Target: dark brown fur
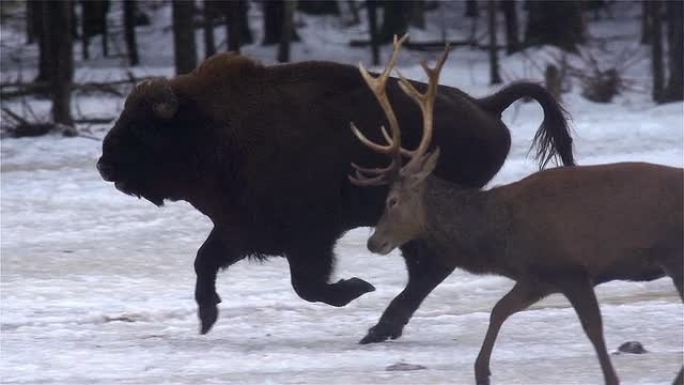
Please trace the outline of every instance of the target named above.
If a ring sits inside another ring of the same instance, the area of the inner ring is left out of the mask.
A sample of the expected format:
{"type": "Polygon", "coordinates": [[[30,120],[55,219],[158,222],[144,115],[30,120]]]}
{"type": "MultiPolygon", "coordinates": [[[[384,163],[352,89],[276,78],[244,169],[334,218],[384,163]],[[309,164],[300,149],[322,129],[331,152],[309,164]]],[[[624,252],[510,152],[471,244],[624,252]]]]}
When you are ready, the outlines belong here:
{"type": "MultiPolygon", "coordinates": [[[[304,299],[341,306],[374,288],[359,277],[328,283],[334,259],[332,250],[337,239],[348,229],[375,224],[382,210],[386,188],[359,189],[346,180],[352,159],[368,165],[382,165],[383,159],[357,143],[347,126],[352,119],[369,138],[379,139],[375,128],[385,120],[381,110],[354,67],[326,62],[310,62],[266,67],[240,56],[222,54],[208,60],[191,74],[148,82],[136,88],[128,98],[123,112],[105,139],[98,167],[104,179],[114,182],[121,191],[146,198],[159,206],[167,199],[187,201],[214,221],[214,229],[198,252],[195,264],[197,283],[195,291],[203,332],[207,332],[217,319],[219,298],[215,290],[216,272],[248,256],[282,255],[288,258],[294,290],[304,299]]],[[[435,107],[436,143],[446,150],[436,172],[441,178],[478,188],[491,179],[505,161],[510,145],[510,133],[500,119],[501,111],[518,98],[528,96],[538,100],[546,113],[537,138],[542,162],[557,154],[567,164],[573,164],[571,141],[560,106],[538,85],[518,82],[485,99],[475,99],[454,88],[442,87],[435,107]]],[[[430,261],[420,243],[411,243],[403,247],[409,273],[409,285],[394,301],[362,342],[375,342],[397,337],[422,300],[451,270],[430,261]]],[[[399,116],[407,146],[414,146],[420,137],[420,118],[416,105],[402,93],[393,79],[388,92],[399,116]]]]}

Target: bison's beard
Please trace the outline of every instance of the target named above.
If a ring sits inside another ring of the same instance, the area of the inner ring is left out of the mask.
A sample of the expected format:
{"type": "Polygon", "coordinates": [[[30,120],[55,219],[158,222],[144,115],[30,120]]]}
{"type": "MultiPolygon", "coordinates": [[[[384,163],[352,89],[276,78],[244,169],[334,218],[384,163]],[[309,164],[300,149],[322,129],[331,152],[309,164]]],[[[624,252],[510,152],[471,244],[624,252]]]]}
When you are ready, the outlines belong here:
{"type": "Polygon", "coordinates": [[[124,181],[115,181],[114,185],[116,189],[128,195],[136,196],[139,198],[143,198],[149,201],[157,206],[162,206],[164,202],[164,198],[161,194],[150,191],[135,183],[124,181]]]}
{"type": "Polygon", "coordinates": [[[116,189],[126,194],[145,199],[158,206],[162,206],[165,196],[160,193],[160,189],[154,187],[155,183],[151,182],[152,178],[147,177],[143,174],[133,172],[125,167],[115,163],[111,163],[101,159],[98,163],[97,167],[104,180],[109,182],[113,182],[116,189]]]}

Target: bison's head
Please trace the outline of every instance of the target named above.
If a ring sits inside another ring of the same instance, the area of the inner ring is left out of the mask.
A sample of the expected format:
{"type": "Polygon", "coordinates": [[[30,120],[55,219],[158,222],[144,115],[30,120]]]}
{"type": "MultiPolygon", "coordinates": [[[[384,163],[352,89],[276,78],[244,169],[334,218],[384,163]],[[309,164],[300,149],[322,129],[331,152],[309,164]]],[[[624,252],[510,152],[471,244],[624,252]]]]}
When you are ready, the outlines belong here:
{"type": "Polygon", "coordinates": [[[122,192],[144,198],[157,205],[162,205],[164,199],[183,199],[184,188],[192,184],[192,178],[196,176],[197,166],[191,127],[194,122],[182,115],[190,115],[180,111],[181,104],[169,81],[165,79],[159,78],[143,82],[137,86],[127,99],[122,113],[114,126],[104,139],[102,155],[97,164],[97,168],[105,181],[114,182],[116,188],[122,192]]]}

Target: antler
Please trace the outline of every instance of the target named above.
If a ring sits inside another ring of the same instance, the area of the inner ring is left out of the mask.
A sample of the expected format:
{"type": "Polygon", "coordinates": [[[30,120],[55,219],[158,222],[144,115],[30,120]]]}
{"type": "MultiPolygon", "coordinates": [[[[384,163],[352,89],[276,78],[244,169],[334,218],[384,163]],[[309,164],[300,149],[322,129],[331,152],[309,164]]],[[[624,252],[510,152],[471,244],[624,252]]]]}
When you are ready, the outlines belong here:
{"type": "Polygon", "coordinates": [[[388,182],[388,176],[398,171],[401,165],[401,137],[398,121],[389,101],[386,91],[386,84],[392,70],[396,65],[402,44],[409,37],[406,33],[400,40],[395,34],[393,44],[393,51],[390,60],[381,74],[376,77],[372,76],[360,62],[359,65],[359,71],[378,101],[385,114],[389,124],[391,132],[391,137],[387,132],[385,127],[381,125],[381,130],[385,139],[389,143],[385,145],[378,144],[370,140],[351,122],[350,126],[353,132],[360,141],[368,147],[377,152],[389,155],[392,159],[390,165],[384,168],[364,168],[352,163],[356,171],[354,176],[349,176],[350,181],[357,185],[363,186],[383,184],[388,182]]]}
{"type": "Polygon", "coordinates": [[[405,155],[408,155],[411,159],[408,163],[412,163],[423,156],[427,150],[431,142],[433,130],[433,115],[435,98],[437,93],[440,73],[449,53],[449,48],[447,44],[442,55],[434,68],[430,68],[425,61],[420,64],[428,76],[428,86],[425,92],[421,93],[397,70],[399,77],[399,87],[418,104],[421,109],[423,120],[423,134],[419,146],[413,151],[402,149],[405,155]]]}
{"type": "Polygon", "coordinates": [[[377,78],[370,75],[363,65],[359,62],[359,69],[362,76],[377,99],[387,118],[390,127],[391,137],[384,126],[381,126],[381,131],[388,144],[382,145],[374,142],[365,137],[352,122],[350,126],[354,134],[363,144],[377,152],[389,155],[392,159],[390,165],[384,168],[365,168],[352,163],[356,174],[348,177],[354,185],[364,186],[386,184],[390,181],[392,175],[396,175],[401,167],[401,155],[407,156],[411,158],[408,165],[423,156],[430,144],[433,128],[433,108],[438,86],[439,75],[449,51],[447,46],[435,68],[429,68],[425,62],[421,64],[429,79],[428,87],[425,93],[418,92],[412,84],[397,71],[400,78],[399,82],[400,88],[420,106],[422,112],[424,132],[420,144],[416,150],[410,151],[401,147],[401,133],[396,116],[389,102],[386,91],[386,84],[391,71],[396,65],[401,47],[409,35],[405,35],[399,40],[395,34],[393,45],[393,52],[389,61],[383,72],[377,78]]]}

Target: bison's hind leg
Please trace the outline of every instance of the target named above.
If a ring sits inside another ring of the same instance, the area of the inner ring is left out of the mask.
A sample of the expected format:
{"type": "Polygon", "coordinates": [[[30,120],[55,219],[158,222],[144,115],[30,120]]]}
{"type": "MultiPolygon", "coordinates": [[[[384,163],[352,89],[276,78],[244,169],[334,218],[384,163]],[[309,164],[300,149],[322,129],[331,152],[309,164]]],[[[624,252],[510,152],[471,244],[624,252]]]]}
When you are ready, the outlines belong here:
{"type": "Polygon", "coordinates": [[[335,237],[320,237],[312,236],[303,244],[286,253],[290,268],[292,285],[296,293],[303,299],[310,302],[321,302],[338,307],[344,306],[353,300],[364,294],[375,290],[374,286],[362,279],[355,277],[348,279],[342,279],[335,283],[329,283],[334,258],[333,249],[335,241],[335,237]]]}

